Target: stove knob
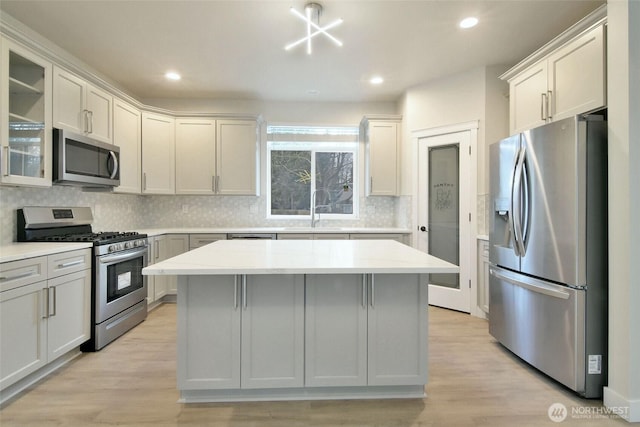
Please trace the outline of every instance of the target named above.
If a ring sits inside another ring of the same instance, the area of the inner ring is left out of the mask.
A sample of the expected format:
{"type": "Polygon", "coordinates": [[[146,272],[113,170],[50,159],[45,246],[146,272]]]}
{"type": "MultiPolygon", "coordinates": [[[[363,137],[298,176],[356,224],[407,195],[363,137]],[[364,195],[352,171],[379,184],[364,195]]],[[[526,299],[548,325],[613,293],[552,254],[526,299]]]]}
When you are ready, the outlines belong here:
{"type": "Polygon", "coordinates": [[[132,245],[128,242],[125,242],[123,245],[125,249],[129,249],[131,246],[132,245]]]}
{"type": "Polygon", "coordinates": [[[110,252],[110,253],[115,251],[115,247],[114,245],[110,245],[108,248],[108,252],[110,252]]]}

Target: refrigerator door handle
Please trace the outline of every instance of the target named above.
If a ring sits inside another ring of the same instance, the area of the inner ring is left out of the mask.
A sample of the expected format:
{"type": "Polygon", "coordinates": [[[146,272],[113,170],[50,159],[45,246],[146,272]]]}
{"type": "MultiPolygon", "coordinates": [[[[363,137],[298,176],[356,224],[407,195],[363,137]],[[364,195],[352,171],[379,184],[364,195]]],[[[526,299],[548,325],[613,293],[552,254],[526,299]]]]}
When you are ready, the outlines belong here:
{"type": "Polygon", "coordinates": [[[518,274],[513,273],[493,267],[490,267],[489,271],[491,275],[499,279],[504,280],[512,284],[529,290],[538,293],[565,300],[570,298],[570,293],[560,289],[560,286],[548,284],[542,281],[518,274]]]}
{"type": "Polygon", "coordinates": [[[530,184],[529,169],[526,162],[527,158],[527,153],[526,149],[523,149],[522,185],[522,192],[521,199],[522,203],[520,205],[523,211],[521,230],[521,245],[520,250],[522,256],[526,255],[527,243],[529,238],[530,220],[531,211],[530,206],[530,184]]]}
{"type": "Polygon", "coordinates": [[[513,182],[512,191],[512,206],[513,228],[513,234],[515,242],[514,248],[517,256],[524,256],[524,249],[522,227],[522,185],[525,151],[525,147],[523,144],[518,153],[513,182]]]}

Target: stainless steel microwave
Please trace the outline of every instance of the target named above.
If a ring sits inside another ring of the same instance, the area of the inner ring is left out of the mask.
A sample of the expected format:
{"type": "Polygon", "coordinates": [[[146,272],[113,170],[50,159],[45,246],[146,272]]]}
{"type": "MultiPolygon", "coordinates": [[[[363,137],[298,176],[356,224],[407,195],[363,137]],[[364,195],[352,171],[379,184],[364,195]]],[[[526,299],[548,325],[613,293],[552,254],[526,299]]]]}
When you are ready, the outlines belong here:
{"type": "Polygon", "coordinates": [[[58,184],[91,187],[114,187],[120,184],[119,163],[120,150],[118,146],[94,140],[84,135],[77,134],[61,129],[53,129],[53,181],[58,184]]]}

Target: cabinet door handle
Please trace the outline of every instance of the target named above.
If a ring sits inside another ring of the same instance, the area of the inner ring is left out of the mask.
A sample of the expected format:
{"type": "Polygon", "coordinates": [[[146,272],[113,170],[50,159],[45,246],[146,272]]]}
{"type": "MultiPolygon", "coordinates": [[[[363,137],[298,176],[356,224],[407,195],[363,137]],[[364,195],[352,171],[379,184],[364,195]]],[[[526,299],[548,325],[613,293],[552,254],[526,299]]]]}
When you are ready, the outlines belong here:
{"type": "Polygon", "coordinates": [[[371,290],[371,307],[374,308],[375,306],[375,278],[374,274],[371,274],[370,276],[371,290]]]}
{"type": "Polygon", "coordinates": [[[373,178],[371,175],[370,180],[370,185],[369,189],[370,193],[373,193],[373,178]]]}
{"type": "Polygon", "coordinates": [[[83,118],[83,131],[84,133],[88,133],[88,110],[84,109],[82,112],[83,118]]]}
{"type": "Polygon", "coordinates": [[[234,275],[234,310],[237,310],[238,306],[238,275],[234,275]]]}
{"type": "Polygon", "coordinates": [[[52,293],[53,297],[48,301],[48,306],[50,307],[54,307],[50,310],[48,310],[48,317],[52,317],[56,315],[57,307],[57,290],[55,286],[53,287],[48,288],[51,293],[52,293]]]}
{"type": "Polygon", "coordinates": [[[43,288],[42,290],[43,304],[43,313],[42,318],[45,319],[50,316],[49,315],[49,288],[43,288]]]}
{"type": "Polygon", "coordinates": [[[552,110],[551,112],[553,101],[552,103],[552,98],[553,94],[551,90],[548,90],[547,93],[547,117],[548,119],[552,119],[552,110]]]}
{"type": "Polygon", "coordinates": [[[89,133],[93,133],[93,111],[88,111],[89,117],[89,133]]]}
{"type": "Polygon", "coordinates": [[[147,188],[146,183],[146,172],[143,172],[143,184],[142,182],[143,187],[143,191],[146,191],[147,188]]]}
{"type": "Polygon", "coordinates": [[[214,176],[212,176],[212,180],[211,184],[212,188],[212,192],[215,193],[216,189],[216,177],[214,176]]]}
{"type": "Polygon", "coordinates": [[[541,105],[540,103],[541,108],[540,110],[541,120],[545,121],[546,120],[546,116],[545,109],[547,103],[546,99],[547,95],[546,93],[542,93],[541,96],[541,105]]]}
{"type": "Polygon", "coordinates": [[[9,169],[10,171],[9,164],[9,157],[10,159],[9,152],[9,146],[4,146],[3,149],[3,153],[4,155],[2,161],[2,165],[0,166],[2,169],[2,174],[5,176],[9,176],[9,169]]]}
{"type": "Polygon", "coordinates": [[[363,309],[366,309],[367,304],[366,297],[366,292],[367,276],[368,275],[364,274],[362,276],[362,305],[363,309]]]}
{"type": "Polygon", "coordinates": [[[219,193],[220,189],[220,176],[217,175],[216,177],[215,184],[215,192],[218,193],[219,193]]]}
{"type": "Polygon", "coordinates": [[[242,275],[242,293],[243,305],[243,309],[246,310],[247,308],[247,286],[246,275],[242,275]]]}

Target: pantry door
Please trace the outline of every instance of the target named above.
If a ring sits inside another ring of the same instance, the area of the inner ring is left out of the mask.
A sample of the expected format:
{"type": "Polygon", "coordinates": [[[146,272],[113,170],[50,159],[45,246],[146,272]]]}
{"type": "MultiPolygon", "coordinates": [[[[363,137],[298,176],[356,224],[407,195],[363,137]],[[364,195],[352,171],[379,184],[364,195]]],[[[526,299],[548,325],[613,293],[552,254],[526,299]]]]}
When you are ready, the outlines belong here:
{"type": "Polygon", "coordinates": [[[472,261],[470,248],[472,223],[471,189],[472,169],[470,144],[471,138],[471,130],[418,138],[418,222],[417,243],[420,250],[459,266],[460,274],[429,274],[429,304],[469,313],[471,308],[470,300],[472,261]]]}

